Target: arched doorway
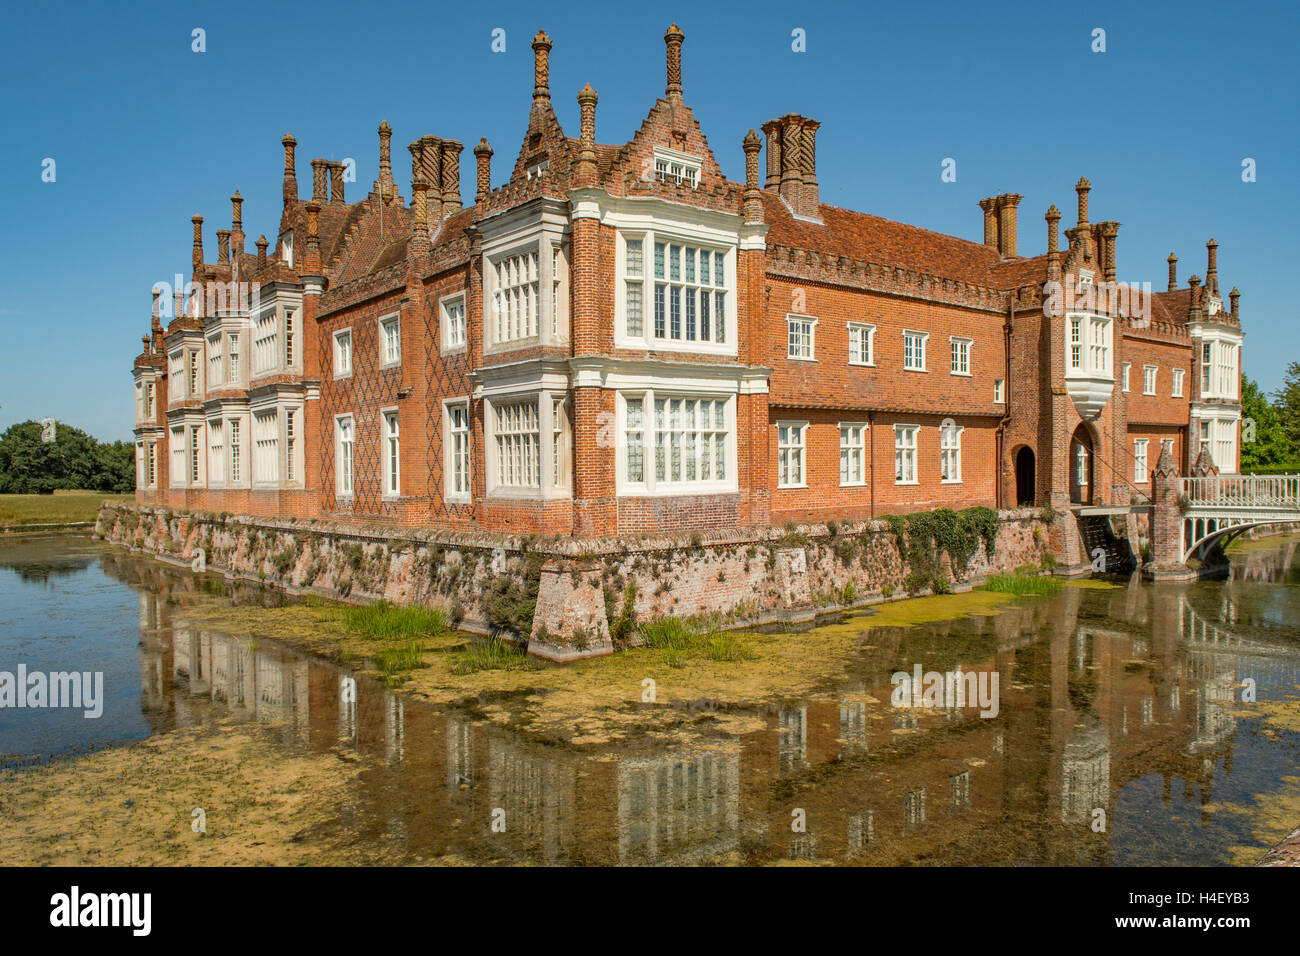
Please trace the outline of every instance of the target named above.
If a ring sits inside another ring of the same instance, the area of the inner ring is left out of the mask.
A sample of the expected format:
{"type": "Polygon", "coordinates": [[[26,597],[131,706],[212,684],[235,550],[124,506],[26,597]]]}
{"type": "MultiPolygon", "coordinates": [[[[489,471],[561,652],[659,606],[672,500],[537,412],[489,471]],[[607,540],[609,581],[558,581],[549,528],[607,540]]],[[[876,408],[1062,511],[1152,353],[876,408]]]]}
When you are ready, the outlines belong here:
{"type": "Polygon", "coordinates": [[[1094,482],[1093,475],[1094,450],[1091,436],[1087,428],[1081,424],[1075,431],[1070,444],[1069,466],[1070,474],[1069,485],[1071,502],[1077,504],[1092,504],[1094,482]]]}
{"type": "Polygon", "coordinates": [[[1017,506],[1033,506],[1036,502],[1036,457],[1034,452],[1029,446],[1022,446],[1016,454],[1015,459],[1016,500],[1017,506]]]}

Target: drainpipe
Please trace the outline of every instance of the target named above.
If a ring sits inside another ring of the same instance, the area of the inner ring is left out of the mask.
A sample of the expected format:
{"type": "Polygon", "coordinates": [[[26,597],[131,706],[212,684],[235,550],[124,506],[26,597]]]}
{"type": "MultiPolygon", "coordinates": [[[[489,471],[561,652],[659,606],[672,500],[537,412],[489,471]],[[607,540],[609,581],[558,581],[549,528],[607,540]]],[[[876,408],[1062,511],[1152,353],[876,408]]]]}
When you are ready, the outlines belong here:
{"type": "Polygon", "coordinates": [[[873,523],[875,519],[875,487],[877,478],[874,466],[874,425],[872,417],[872,412],[868,410],[867,415],[870,440],[871,491],[870,492],[870,518],[873,523]]]}
{"type": "Polygon", "coordinates": [[[1001,467],[1005,450],[1005,429],[1010,419],[1012,390],[1011,357],[1010,351],[1014,305],[1014,300],[1009,294],[1007,318],[1004,328],[1004,390],[1005,412],[997,427],[996,436],[997,457],[995,464],[995,507],[1001,511],[1003,504],[1003,492],[1001,480],[1001,467]]]}

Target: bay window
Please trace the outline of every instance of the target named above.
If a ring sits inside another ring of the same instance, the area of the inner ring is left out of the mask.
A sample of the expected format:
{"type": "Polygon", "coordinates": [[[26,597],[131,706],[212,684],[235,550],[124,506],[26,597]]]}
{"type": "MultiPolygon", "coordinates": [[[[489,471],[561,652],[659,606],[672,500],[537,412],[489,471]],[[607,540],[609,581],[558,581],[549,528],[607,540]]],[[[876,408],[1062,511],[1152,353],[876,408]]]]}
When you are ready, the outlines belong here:
{"type": "Polygon", "coordinates": [[[225,449],[223,439],[225,434],[222,419],[215,419],[208,422],[208,434],[209,438],[208,447],[209,457],[208,466],[209,484],[224,484],[225,449]]]}
{"type": "Polygon", "coordinates": [[[679,346],[689,349],[725,347],[729,340],[730,307],[729,249],[696,240],[682,239],[649,230],[631,234],[620,233],[620,340],[640,340],[626,343],[634,347],[679,346]]]}
{"type": "Polygon", "coordinates": [[[496,486],[503,488],[538,488],[540,484],[540,438],[538,409],[536,399],[495,404],[493,410],[495,420],[494,437],[496,456],[496,486]]]}
{"type": "Polygon", "coordinates": [[[1067,334],[1067,372],[1081,375],[1110,376],[1112,371],[1112,319],[1103,316],[1074,314],[1068,317],[1067,334]]]}
{"type": "Polygon", "coordinates": [[[619,486],[630,493],[664,494],[733,490],[734,433],[732,403],[727,397],[664,393],[647,390],[620,393],[621,419],[619,486]]]}
{"type": "Polygon", "coordinates": [[[253,480],[257,483],[273,483],[279,480],[278,458],[279,438],[279,420],[276,408],[253,412],[253,480]]]}
{"type": "Polygon", "coordinates": [[[494,286],[492,293],[493,320],[489,325],[493,331],[493,344],[500,344],[537,337],[539,333],[539,266],[536,246],[495,260],[490,265],[494,286]]]}

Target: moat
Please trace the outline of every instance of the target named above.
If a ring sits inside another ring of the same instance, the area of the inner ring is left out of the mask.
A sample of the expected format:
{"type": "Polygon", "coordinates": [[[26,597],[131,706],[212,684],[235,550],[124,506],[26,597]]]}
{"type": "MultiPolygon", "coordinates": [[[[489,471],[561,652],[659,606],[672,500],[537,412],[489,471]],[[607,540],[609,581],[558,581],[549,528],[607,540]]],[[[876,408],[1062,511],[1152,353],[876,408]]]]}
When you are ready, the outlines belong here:
{"type": "Polygon", "coordinates": [[[1295,535],[1245,543],[1226,580],[1151,586],[1135,579],[1068,585],[1055,595],[979,602],[960,594],[873,608],[806,630],[769,637],[796,647],[834,646],[836,657],[811,678],[745,683],[764,657],[712,665],[731,677],[701,691],[648,651],[513,674],[509,685],[467,674],[463,693],[439,700],[385,682],[257,631],[258,613],[286,602],[274,591],[196,575],[77,536],[0,540],[0,671],[96,671],[104,674],[103,715],[91,720],[75,709],[0,709],[0,863],[278,862],[636,864],[809,862],[878,865],[1248,865],[1300,823],[1300,566],[1295,535]],[[922,670],[994,672],[1000,677],[996,717],[969,707],[894,708],[891,675],[922,670]],[[606,688],[598,700],[569,701],[582,679],[606,688]],[[656,700],[643,700],[641,673],[657,682],[656,700]],[[212,623],[227,607],[229,627],[212,623]]]}

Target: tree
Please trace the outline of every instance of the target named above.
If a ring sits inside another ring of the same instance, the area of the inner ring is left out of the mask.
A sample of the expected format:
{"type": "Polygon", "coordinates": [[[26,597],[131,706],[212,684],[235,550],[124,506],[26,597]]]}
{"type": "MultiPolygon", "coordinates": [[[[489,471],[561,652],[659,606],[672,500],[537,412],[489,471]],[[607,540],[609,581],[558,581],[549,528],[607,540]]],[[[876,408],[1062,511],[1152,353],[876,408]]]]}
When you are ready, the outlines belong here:
{"type": "Polygon", "coordinates": [[[1284,376],[1283,385],[1274,395],[1274,406],[1278,414],[1286,448],[1285,461],[1300,461],[1300,361],[1292,361],[1288,366],[1284,376]]]}
{"type": "Polygon", "coordinates": [[[42,425],[34,420],[13,425],[0,436],[0,493],[34,494],[52,492],[57,489],[72,489],[129,492],[135,486],[133,446],[121,441],[102,445],[82,430],[60,423],[56,424],[54,441],[42,441],[42,425]]]}
{"type": "Polygon", "coordinates": [[[1241,470],[1247,473],[1263,467],[1283,464],[1292,460],[1288,453],[1288,446],[1278,410],[1272,406],[1256,382],[1242,374],[1241,381],[1242,425],[1241,470]]]}

